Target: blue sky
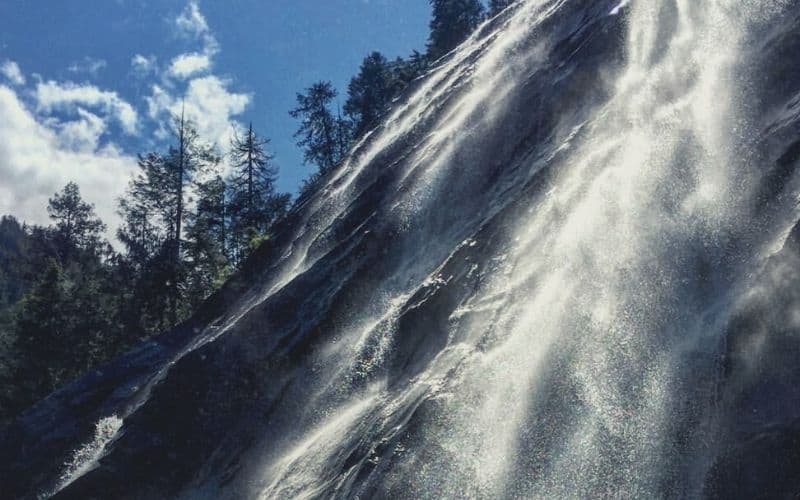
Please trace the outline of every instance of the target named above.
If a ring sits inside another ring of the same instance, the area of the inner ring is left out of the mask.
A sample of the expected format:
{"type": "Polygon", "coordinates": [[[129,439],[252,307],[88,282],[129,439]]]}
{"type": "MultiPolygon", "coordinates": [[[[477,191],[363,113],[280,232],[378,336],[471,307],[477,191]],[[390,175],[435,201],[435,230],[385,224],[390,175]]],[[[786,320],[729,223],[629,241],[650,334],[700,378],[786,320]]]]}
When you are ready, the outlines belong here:
{"type": "Polygon", "coordinates": [[[226,146],[232,128],[252,121],[257,131],[273,140],[271,146],[281,171],[278,188],[292,192],[313,167],[304,165],[292,135],[297,125],[288,114],[296,93],[318,79],[331,80],[341,93],[368,51],[379,50],[391,58],[424,49],[430,12],[428,0],[0,0],[0,214],[10,213],[33,223],[46,223],[46,198],[70,180],[80,183],[85,198],[94,203],[103,218],[114,225],[114,205],[135,166],[135,154],[163,146],[163,119],[185,99],[187,112],[197,120],[201,132],[210,140],[226,146]]]}

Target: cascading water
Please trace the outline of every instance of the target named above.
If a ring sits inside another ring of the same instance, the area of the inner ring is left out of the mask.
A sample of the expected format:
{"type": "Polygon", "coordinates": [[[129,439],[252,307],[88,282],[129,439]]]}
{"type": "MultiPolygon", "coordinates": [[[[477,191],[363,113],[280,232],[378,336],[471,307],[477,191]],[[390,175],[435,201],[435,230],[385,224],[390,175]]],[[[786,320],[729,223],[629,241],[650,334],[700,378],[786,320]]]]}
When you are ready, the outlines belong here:
{"type": "Polygon", "coordinates": [[[727,308],[735,267],[758,256],[749,241],[752,176],[757,166],[736,155],[748,146],[736,128],[748,125],[734,101],[739,91],[732,77],[747,21],[771,7],[766,2],[635,2],[628,21],[627,67],[616,80],[612,100],[600,109],[563,160],[547,194],[533,201],[530,213],[515,222],[516,234],[493,278],[462,309],[454,325],[455,339],[467,342],[459,376],[451,378],[439,396],[443,406],[424,435],[438,449],[430,477],[422,473],[420,493],[459,492],[454,496],[558,498],[604,496],[651,498],[664,495],[697,496],[702,488],[703,464],[687,458],[711,453],[714,437],[703,424],[712,417],[727,308]]]}
{"type": "MultiPolygon", "coordinates": [[[[763,120],[750,97],[761,94],[755,55],[784,34],[772,23],[794,7],[789,0],[520,0],[477,32],[410,88],[379,127],[366,135],[320,191],[297,210],[251,287],[139,382],[133,375],[85,420],[120,414],[111,433],[97,446],[56,443],[63,456],[89,458],[48,480],[59,498],[122,497],[247,498],[649,498],[710,496],[709,483],[728,444],[731,366],[730,325],[754,294],[754,279],[780,249],[798,218],[794,201],[800,188],[782,173],[785,194],[763,203],[765,172],[774,155],[763,151],[800,120],[797,102],[763,120]],[[772,118],[776,123],[766,140],[761,134],[772,118]]],[[[47,478],[15,486],[20,491],[48,484],[47,478]]],[[[92,394],[100,401],[110,392],[100,381],[92,394]]]]}
{"type": "MultiPolygon", "coordinates": [[[[729,303],[737,288],[736,272],[762,258],[750,224],[757,167],[748,159],[747,112],[737,102],[743,83],[734,77],[748,26],[778,12],[780,2],[694,1],[634,2],[629,12],[625,69],[610,83],[613,97],[566,142],[547,192],[530,201],[530,210],[514,221],[514,233],[477,291],[450,316],[448,347],[402,390],[379,383],[332,411],[299,444],[264,467],[270,484],[261,492],[264,499],[316,495],[336,491],[344,497],[355,470],[343,471],[340,462],[355,436],[385,434],[380,443],[395,440],[393,411],[416,404],[421,392],[433,408],[422,420],[410,446],[397,441],[388,458],[373,449],[372,462],[389,461],[382,482],[397,469],[408,497],[647,497],[700,495],[716,437],[711,430],[729,303]],[[325,477],[331,471],[345,472],[344,477],[325,477]]],[[[552,15],[566,2],[526,2],[506,27],[508,44],[490,48],[471,70],[494,75],[519,63],[505,58],[514,40],[537,28],[531,19],[552,15]]],[[[446,145],[426,140],[415,162],[433,164],[409,198],[425,197],[436,168],[451,161],[455,150],[471,146],[445,131],[446,145]]],[[[464,121],[451,118],[470,114],[472,104],[496,97],[492,105],[503,108],[503,88],[475,76],[473,88],[439,126],[464,131],[464,121]]],[[[368,335],[385,337],[392,326],[378,320],[361,329],[359,346],[368,335]]],[[[399,295],[386,303],[391,317],[409,295],[399,295]]],[[[621,2],[607,15],[618,15],[628,2],[621,2]]],[[[463,46],[457,57],[480,43],[463,46]]]]}

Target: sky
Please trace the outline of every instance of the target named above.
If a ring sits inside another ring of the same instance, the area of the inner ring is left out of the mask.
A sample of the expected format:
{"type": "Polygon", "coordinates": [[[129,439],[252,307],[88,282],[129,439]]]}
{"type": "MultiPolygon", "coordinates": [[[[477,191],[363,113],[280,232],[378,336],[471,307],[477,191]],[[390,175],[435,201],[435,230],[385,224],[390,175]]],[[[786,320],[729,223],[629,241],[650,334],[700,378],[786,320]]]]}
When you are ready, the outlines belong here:
{"type": "Polygon", "coordinates": [[[0,214],[11,214],[29,223],[47,224],[46,200],[70,181],[78,182],[84,198],[93,204],[112,234],[117,223],[116,202],[136,169],[136,153],[163,149],[168,139],[163,125],[171,112],[179,111],[182,103],[204,138],[226,148],[233,130],[252,122],[255,130],[271,140],[270,148],[280,169],[278,189],[293,193],[314,167],[305,164],[292,136],[298,123],[288,115],[297,93],[316,81],[329,79],[342,94],[366,54],[377,49],[390,58],[425,49],[430,11],[428,0],[0,0],[0,214]]]}

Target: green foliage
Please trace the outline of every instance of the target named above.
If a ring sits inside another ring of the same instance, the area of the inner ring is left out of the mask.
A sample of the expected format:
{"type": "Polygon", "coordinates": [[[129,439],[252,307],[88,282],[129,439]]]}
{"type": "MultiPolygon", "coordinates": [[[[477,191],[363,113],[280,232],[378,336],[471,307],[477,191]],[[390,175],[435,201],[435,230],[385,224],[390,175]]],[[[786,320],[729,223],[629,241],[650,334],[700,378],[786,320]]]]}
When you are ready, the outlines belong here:
{"type": "Polygon", "coordinates": [[[451,51],[470,35],[483,19],[484,9],[479,0],[430,0],[433,8],[428,45],[428,55],[432,60],[436,60],[451,51]]]}
{"type": "Polygon", "coordinates": [[[343,159],[344,143],[348,141],[350,136],[349,127],[346,121],[334,115],[330,108],[337,94],[331,83],[322,81],[314,84],[303,93],[298,93],[296,97],[297,106],[289,112],[292,117],[300,120],[300,127],[294,135],[298,140],[297,145],[303,149],[305,162],[317,165],[320,172],[326,172],[333,168],[343,159]]]}
{"type": "Polygon", "coordinates": [[[261,141],[254,134],[250,138],[252,178],[251,192],[234,176],[229,186],[216,170],[220,156],[199,138],[193,123],[176,117],[174,132],[175,143],[165,153],[155,152],[139,156],[139,171],[118,203],[123,222],[117,233],[125,251],[117,254],[101,236],[106,226],[96,217],[92,205],[81,200],[79,187],[72,182],[51,198],[48,209],[54,224],[49,227],[23,226],[11,217],[0,218],[0,425],[52,391],[145,338],[170,327],[196,310],[233,272],[231,235],[242,230],[240,260],[256,245],[267,240],[272,226],[285,212],[291,197],[274,190],[276,171],[269,163],[261,141]],[[239,205],[236,213],[229,195],[252,202],[239,205]],[[235,226],[234,221],[247,221],[246,226],[235,226]]]}
{"type": "Polygon", "coordinates": [[[78,185],[70,181],[62,190],[49,199],[47,210],[50,217],[55,223],[54,231],[55,240],[64,256],[75,249],[80,250],[92,250],[98,248],[102,233],[106,228],[104,223],[98,219],[94,212],[94,207],[82,200],[78,185]]]}
{"type": "Polygon", "coordinates": [[[235,263],[241,262],[252,250],[251,242],[254,237],[267,234],[273,224],[285,214],[290,200],[289,195],[278,193],[275,187],[278,171],[277,167],[272,163],[272,156],[265,150],[270,140],[261,138],[254,132],[251,124],[244,136],[235,135],[231,144],[230,157],[233,171],[228,181],[229,199],[227,209],[227,215],[229,219],[228,246],[230,260],[235,263]]]}
{"type": "Polygon", "coordinates": [[[221,176],[217,175],[206,181],[197,183],[196,189],[198,197],[195,210],[190,216],[187,231],[186,274],[184,295],[189,304],[190,309],[196,309],[229,273],[229,265],[226,250],[226,225],[225,214],[226,202],[225,197],[226,185],[221,176]]]}
{"type": "Polygon", "coordinates": [[[399,95],[408,85],[412,81],[424,72],[427,67],[427,58],[415,50],[407,60],[398,57],[395,61],[389,62],[380,52],[373,52],[364,59],[361,65],[359,73],[351,81],[348,87],[348,98],[344,106],[344,111],[354,126],[354,137],[360,137],[383,116],[393,99],[399,95]]]}
{"type": "Polygon", "coordinates": [[[7,315],[7,308],[18,301],[27,290],[29,286],[27,276],[31,272],[28,255],[31,250],[32,242],[27,230],[12,216],[3,216],[0,220],[0,325],[6,322],[3,317],[7,315]]]}
{"type": "Polygon", "coordinates": [[[394,77],[384,56],[378,52],[373,52],[364,59],[361,65],[359,74],[352,79],[348,87],[348,98],[344,106],[345,114],[355,123],[355,135],[359,136],[381,116],[393,96],[393,81],[394,77]]]}
{"type": "Polygon", "coordinates": [[[14,308],[13,330],[5,332],[7,352],[4,361],[8,369],[5,375],[14,379],[13,390],[7,386],[0,417],[20,410],[96,365],[110,358],[124,345],[121,326],[117,321],[119,305],[111,288],[107,268],[98,260],[74,260],[62,263],[50,257],[43,265],[43,269],[31,288],[14,308]]]}
{"type": "Polygon", "coordinates": [[[256,234],[250,239],[249,244],[250,250],[254,250],[261,246],[265,242],[270,240],[271,238],[269,234],[256,234]]]}

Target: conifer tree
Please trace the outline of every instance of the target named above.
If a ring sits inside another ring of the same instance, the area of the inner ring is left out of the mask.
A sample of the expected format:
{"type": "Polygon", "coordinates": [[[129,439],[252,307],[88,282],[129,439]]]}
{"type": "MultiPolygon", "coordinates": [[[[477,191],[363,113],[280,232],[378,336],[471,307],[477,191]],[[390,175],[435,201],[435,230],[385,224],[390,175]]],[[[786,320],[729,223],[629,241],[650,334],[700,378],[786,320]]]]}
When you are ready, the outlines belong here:
{"type": "Polygon", "coordinates": [[[288,195],[278,193],[275,187],[278,169],[272,161],[273,157],[267,150],[269,140],[258,136],[254,131],[251,124],[243,136],[235,134],[231,142],[230,159],[233,171],[229,179],[229,207],[230,232],[229,245],[233,261],[238,263],[248,254],[252,246],[260,239],[266,237],[272,224],[284,214],[290,200],[288,195]]]}
{"type": "Polygon", "coordinates": [[[182,296],[185,289],[185,258],[183,244],[183,227],[188,215],[187,206],[189,190],[193,186],[197,174],[213,168],[220,162],[212,146],[202,141],[193,122],[182,115],[172,117],[172,130],[174,142],[165,155],[153,152],[139,157],[139,173],[130,183],[127,196],[120,201],[120,211],[124,219],[124,225],[118,234],[128,250],[128,256],[139,271],[140,307],[149,311],[148,320],[154,322],[153,328],[160,328],[175,323],[181,314],[182,296]]]}
{"type": "Polygon", "coordinates": [[[430,0],[433,8],[428,46],[428,54],[432,60],[436,60],[452,50],[471,34],[483,18],[484,8],[479,0],[430,0]]]}
{"type": "Polygon", "coordinates": [[[393,77],[393,86],[392,88],[394,96],[398,94],[410,83],[425,72],[428,67],[428,60],[426,55],[422,54],[415,49],[407,59],[398,58],[391,66],[393,77]]]}
{"type": "Polygon", "coordinates": [[[188,218],[186,242],[189,266],[187,274],[187,299],[191,308],[195,309],[212,291],[218,287],[229,273],[228,260],[226,253],[226,184],[218,173],[206,181],[198,182],[196,191],[197,200],[195,209],[188,218]]]}
{"type": "Polygon", "coordinates": [[[167,189],[167,197],[174,200],[174,218],[169,225],[174,229],[170,242],[171,270],[170,283],[172,290],[170,298],[170,319],[173,324],[178,320],[178,310],[181,297],[181,287],[184,276],[182,246],[182,228],[186,214],[186,203],[187,189],[193,182],[196,174],[202,170],[218,164],[220,160],[214,151],[213,147],[201,140],[195,124],[190,120],[186,119],[183,111],[180,116],[174,116],[172,132],[176,144],[170,148],[169,153],[165,158],[164,169],[168,179],[165,185],[167,189]]]}
{"type": "Polygon", "coordinates": [[[47,209],[49,217],[55,222],[55,231],[56,241],[62,257],[66,259],[73,249],[86,250],[94,250],[98,247],[102,233],[105,229],[105,225],[97,217],[94,212],[94,206],[84,201],[81,197],[78,185],[70,181],[62,190],[49,199],[47,209]]]}
{"type": "Polygon", "coordinates": [[[354,133],[356,137],[361,136],[381,116],[393,97],[393,77],[386,59],[380,52],[373,52],[362,61],[359,73],[351,81],[348,87],[348,98],[344,106],[344,111],[354,124],[354,133]]]}
{"type": "Polygon", "coordinates": [[[187,189],[193,182],[196,174],[200,171],[217,165],[220,160],[214,151],[213,147],[201,140],[195,124],[182,113],[180,116],[174,116],[172,133],[176,144],[171,147],[164,163],[166,175],[171,178],[164,183],[167,189],[173,189],[174,193],[167,193],[174,201],[174,224],[169,224],[174,228],[173,241],[174,262],[179,262],[181,258],[181,249],[182,227],[186,213],[185,209],[187,189]]]}
{"type": "Polygon", "coordinates": [[[298,93],[296,97],[297,106],[289,112],[291,116],[301,121],[300,126],[294,136],[299,139],[297,145],[303,149],[305,162],[317,165],[321,173],[327,172],[338,164],[343,157],[340,143],[343,132],[339,129],[345,126],[345,122],[337,118],[331,110],[332,103],[338,94],[330,82],[321,81],[314,84],[303,93],[298,93]]]}

